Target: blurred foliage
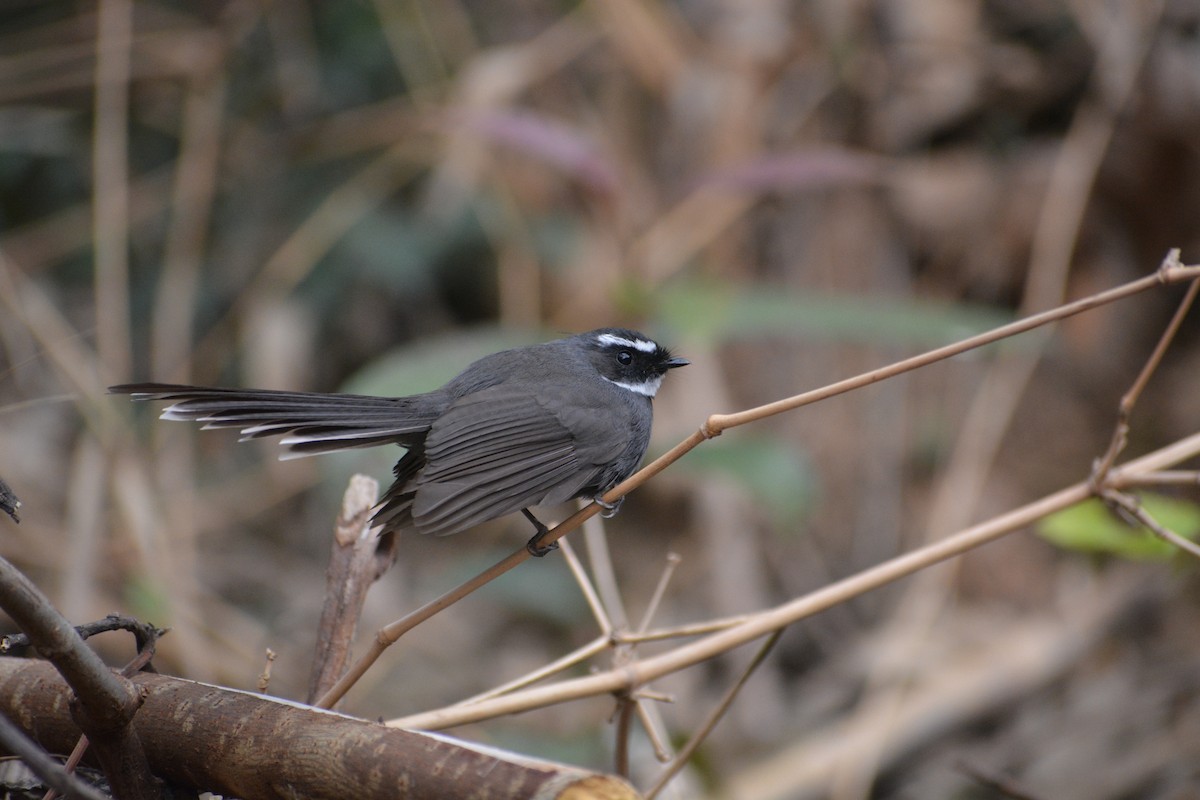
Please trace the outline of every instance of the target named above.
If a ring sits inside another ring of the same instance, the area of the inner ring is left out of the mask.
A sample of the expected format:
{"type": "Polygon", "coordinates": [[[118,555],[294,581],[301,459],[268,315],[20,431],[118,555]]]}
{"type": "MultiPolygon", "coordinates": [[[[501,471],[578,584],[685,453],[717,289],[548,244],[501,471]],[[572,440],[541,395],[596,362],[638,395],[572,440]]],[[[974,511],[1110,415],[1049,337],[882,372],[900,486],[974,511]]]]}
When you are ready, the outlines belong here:
{"type": "Polygon", "coordinates": [[[767,511],[774,530],[793,535],[801,532],[798,521],[806,519],[818,487],[817,476],[801,453],[777,441],[749,434],[739,434],[717,439],[694,451],[679,463],[678,472],[687,477],[730,481],[754,500],[756,506],[767,511]]]}
{"type": "MultiPolygon", "coordinates": [[[[1170,246],[1196,261],[1200,196],[1200,1],[1073,4],[1057,0],[740,2],[384,0],[356,3],[142,0],[124,4],[18,0],[0,5],[0,470],[21,491],[22,524],[4,526],[0,552],[30,569],[74,618],[98,617],[119,606],[173,619],[157,660],[190,678],[251,685],[266,644],[281,650],[272,689],[298,695],[320,597],[325,544],[347,475],[364,470],[386,484],[400,450],[388,447],[278,464],[276,446],[154,422],[103,392],[109,382],[146,379],[397,395],[433,388],[483,353],[611,323],[642,327],[693,360],[656,398],[655,452],[695,429],[706,414],[777,399],[1151,272],[1170,246]],[[124,94],[98,92],[98,55],[129,55],[124,94]]],[[[1172,309],[1168,291],[1109,306],[1032,335],[706,442],[625,508],[613,526],[644,533],[612,555],[631,608],[653,593],[668,552],[682,556],[658,615],[665,621],[695,621],[768,606],[900,553],[949,517],[968,521],[1076,481],[1107,440],[1116,404],[1172,309]],[[745,536],[710,535],[694,511],[714,481],[736,485],[737,516],[763,522],[745,536]],[[1029,385],[996,385],[1002,359],[1040,358],[1029,385]]],[[[891,686],[958,685],[955,648],[974,654],[995,629],[1076,624],[1045,612],[1074,590],[1069,558],[1055,559],[1045,543],[1016,537],[972,556],[939,588],[937,624],[924,629],[902,610],[929,606],[928,581],[911,581],[814,619],[786,637],[702,750],[703,778],[730,796],[740,772],[782,756],[787,765],[744,796],[807,797],[849,790],[837,765],[880,764],[884,779],[852,790],[878,798],[963,796],[979,790],[940,757],[1003,765],[1041,796],[1167,797],[1189,771],[1162,758],[1164,737],[1196,742],[1192,641],[1200,640],[1185,592],[1152,573],[1155,625],[1111,634],[1103,664],[1070,657],[991,707],[940,708],[939,724],[876,725],[896,739],[877,752],[845,734],[891,686]]],[[[546,560],[501,581],[472,613],[443,613],[398,660],[400,675],[352,695],[350,711],[424,707],[512,677],[595,635],[587,612],[559,565],[546,560]]],[[[407,539],[397,568],[376,587],[364,630],[429,597],[529,534],[519,518],[493,545],[484,531],[448,540],[407,539]]],[[[1134,414],[1136,447],[1194,432],[1200,388],[1195,320],[1190,321],[1134,414]]],[[[1155,567],[1166,545],[1123,526],[1092,502],[1047,522],[1044,537],[1062,548],[1115,554],[1099,577],[1155,567]]],[[[570,705],[487,725],[486,735],[595,766],[611,764],[597,718],[570,705]]],[[[666,736],[681,739],[726,690],[733,662],[719,660],[679,678],[666,736]]],[[[1196,529],[1189,504],[1148,498],[1148,509],[1181,532],[1196,529]]],[[[1001,684],[1029,672],[1000,654],[979,665],[1001,684]]]]}
{"type": "Polygon", "coordinates": [[[123,605],[137,618],[144,621],[153,621],[157,624],[168,626],[175,624],[175,611],[172,607],[172,599],[168,592],[168,588],[163,586],[161,581],[147,576],[133,576],[124,587],[123,605]]]}
{"type": "Polygon", "coordinates": [[[797,295],[763,286],[741,286],[709,281],[682,281],[667,285],[657,294],[659,318],[666,329],[681,333],[687,340],[715,343],[783,336],[797,337],[807,341],[823,339],[869,345],[932,349],[1011,322],[1012,316],[990,308],[958,304],[922,302],[914,299],[802,294],[797,295]]]}
{"type": "Polygon", "coordinates": [[[482,326],[452,333],[414,344],[402,346],[380,356],[347,380],[340,390],[351,393],[384,396],[402,396],[420,393],[436,389],[461,371],[467,364],[496,351],[535,343],[546,338],[533,332],[520,333],[489,326],[482,326]]]}

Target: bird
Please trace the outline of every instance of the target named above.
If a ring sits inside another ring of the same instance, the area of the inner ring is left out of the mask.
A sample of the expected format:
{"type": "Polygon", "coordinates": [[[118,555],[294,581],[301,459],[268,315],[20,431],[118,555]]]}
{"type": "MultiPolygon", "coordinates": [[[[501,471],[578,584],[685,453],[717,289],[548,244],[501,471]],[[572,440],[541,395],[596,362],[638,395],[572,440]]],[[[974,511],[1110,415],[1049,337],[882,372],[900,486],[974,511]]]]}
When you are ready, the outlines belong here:
{"type": "Polygon", "coordinates": [[[131,395],[134,400],[169,401],[160,419],[201,422],[204,429],[240,428],[241,441],[281,435],[286,458],[397,443],[406,450],[393,468],[394,480],[374,510],[371,522],[382,535],[407,530],[441,537],[520,511],[536,528],[526,548],[537,557],[556,548],[539,544],[548,529],[528,510],[533,506],[556,504],[577,498],[596,500],[611,517],[624,498],[608,504],[602,496],[637,470],[648,448],[653,414],[652,402],[667,372],[690,363],[643,334],[627,328],[607,327],[539,344],[504,350],[480,358],[435,391],[400,397],[208,387],[160,383],[132,383],[109,387],[109,393],[131,395]]]}

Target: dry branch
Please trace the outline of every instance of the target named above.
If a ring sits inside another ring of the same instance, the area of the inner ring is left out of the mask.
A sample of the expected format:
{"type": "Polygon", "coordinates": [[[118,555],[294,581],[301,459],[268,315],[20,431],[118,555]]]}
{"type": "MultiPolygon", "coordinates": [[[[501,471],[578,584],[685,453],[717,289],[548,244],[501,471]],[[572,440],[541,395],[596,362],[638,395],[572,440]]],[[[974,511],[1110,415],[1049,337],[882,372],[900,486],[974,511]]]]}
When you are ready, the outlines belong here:
{"type": "MultiPolygon", "coordinates": [[[[40,654],[49,659],[57,671],[72,687],[73,693],[62,698],[59,713],[73,717],[95,745],[98,759],[115,793],[126,800],[159,797],[159,787],[150,772],[134,727],[130,723],[140,706],[141,698],[134,685],[108,668],[33,583],[5,559],[0,558],[0,606],[27,635],[40,654]]],[[[65,750],[71,750],[80,736],[78,729],[65,750]]],[[[19,708],[7,714],[12,720],[19,708]]]]}
{"type": "Polygon", "coordinates": [[[327,568],[325,601],[318,627],[318,635],[308,693],[309,703],[324,694],[345,670],[358,622],[369,587],[387,571],[395,560],[397,538],[393,534],[379,539],[370,524],[370,517],[378,495],[378,484],[374,479],[361,475],[353,475],[344,495],[342,510],[337,522],[329,564],[327,568]]]}
{"type": "MultiPolygon", "coordinates": [[[[409,799],[484,796],[556,798],[636,798],[636,792],[616,778],[489,749],[475,748],[438,736],[391,729],[373,723],[264,696],[143,672],[132,680],[146,699],[134,723],[153,772],[174,784],[205,789],[249,800],[285,798],[405,798],[409,799]]],[[[47,663],[28,660],[0,659],[0,711],[51,752],[69,750],[80,733],[66,711],[69,689],[47,663]]]]}

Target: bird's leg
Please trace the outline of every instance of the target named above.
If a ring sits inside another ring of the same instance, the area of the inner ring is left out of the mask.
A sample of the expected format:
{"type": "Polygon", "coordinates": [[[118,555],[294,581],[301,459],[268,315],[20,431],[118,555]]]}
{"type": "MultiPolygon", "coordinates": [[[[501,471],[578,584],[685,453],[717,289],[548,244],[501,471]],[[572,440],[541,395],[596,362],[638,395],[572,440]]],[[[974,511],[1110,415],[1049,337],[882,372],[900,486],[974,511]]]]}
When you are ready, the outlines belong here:
{"type": "Polygon", "coordinates": [[[624,495],[612,503],[605,501],[601,495],[597,495],[592,500],[604,510],[599,513],[604,519],[612,518],[619,510],[625,499],[624,495]]]}
{"type": "Polygon", "coordinates": [[[557,543],[553,542],[548,545],[540,545],[541,539],[549,533],[549,529],[540,521],[527,509],[522,509],[521,513],[533,524],[537,532],[526,544],[527,551],[534,557],[543,557],[554,550],[558,549],[557,543]]]}

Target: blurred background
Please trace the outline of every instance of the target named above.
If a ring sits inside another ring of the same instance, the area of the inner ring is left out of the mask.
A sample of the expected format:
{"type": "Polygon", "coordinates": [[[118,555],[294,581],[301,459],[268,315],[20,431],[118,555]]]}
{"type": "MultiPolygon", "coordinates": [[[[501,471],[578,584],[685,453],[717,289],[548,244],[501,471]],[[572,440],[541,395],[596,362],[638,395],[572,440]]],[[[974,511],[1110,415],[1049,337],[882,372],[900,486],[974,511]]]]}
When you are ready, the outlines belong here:
{"type": "MultiPolygon", "coordinates": [[[[158,411],[104,393],[107,384],[141,380],[400,395],[433,388],[484,352],[613,323],[640,328],[694,363],[671,375],[656,402],[655,453],[693,432],[705,417],[796,394],[1154,271],[1171,246],[1200,261],[1200,2],[1051,0],[716,0],[225,2],[9,2],[0,7],[0,473],[23,501],[20,526],[0,517],[0,552],[26,570],[74,622],[120,610],[172,628],[156,661],[165,672],[252,689],[270,647],[276,651],[271,692],[302,697],[322,594],[324,562],[346,479],[359,470],[386,482],[398,449],[280,462],[278,446],[156,421],[158,411]]],[[[1138,545],[1121,554],[1067,551],[1022,532],[792,627],[700,751],[673,797],[1200,798],[1200,628],[1195,567],[1138,545]]],[[[1090,312],[1057,327],[742,429],[706,444],[632,496],[606,529],[629,618],[639,621],[671,553],[682,559],[652,624],[677,624],[767,608],[1082,479],[1108,443],[1116,408],[1182,294],[1166,288],[1090,312]]],[[[439,707],[524,673],[593,638],[598,631],[561,556],[524,566],[408,635],[347,698],[345,710],[374,719],[439,707]]],[[[450,539],[403,538],[397,566],[374,587],[361,631],[372,631],[524,543],[528,526],[517,517],[450,539]]],[[[458,735],[599,769],[612,768],[611,699],[601,698],[456,730],[458,735]]],[[[1200,329],[1192,319],[1134,412],[1131,454],[1197,431],[1200,329]]],[[[746,650],[652,686],[675,697],[659,711],[672,741],[683,742],[750,658],[746,650]]],[[[633,746],[635,780],[656,774],[650,745],[639,736],[633,746]]]]}

